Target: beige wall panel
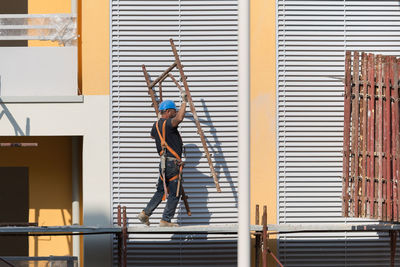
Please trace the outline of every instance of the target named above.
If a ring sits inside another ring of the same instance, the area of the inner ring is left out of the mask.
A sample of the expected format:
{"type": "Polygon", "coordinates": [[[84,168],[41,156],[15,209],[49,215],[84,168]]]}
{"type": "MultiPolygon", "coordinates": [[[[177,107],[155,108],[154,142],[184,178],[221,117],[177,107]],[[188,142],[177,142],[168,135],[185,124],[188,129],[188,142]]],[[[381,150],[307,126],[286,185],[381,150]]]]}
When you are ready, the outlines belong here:
{"type": "MultiPolygon", "coordinates": [[[[110,205],[110,159],[109,96],[85,96],[84,103],[0,103],[0,112],[4,112],[0,120],[0,135],[5,136],[25,135],[36,136],[83,136],[82,183],[83,221],[84,225],[101,226],[108,226],[112,225],[110,205]]],[[[84,256],[85,262],[91,262],[95,266],[111,266],[111,236],[103,235],[101,236],[89,236],[84,238],[84,256]]],[[[51,217],[55,214],[49,213],[45,215],[51,217]]]]}
{"type": "MultiPolygon", "coordinates": [[[[82,90],[82,94],[87,95],[109,95],[109,85],[110,81],[109,76],[109,4],[109,0],[78,0],[78,33],[80,37],[78,44],[79,50],[78,55],[79,81],[79,85],[82,90]]],[[[31,14],[56,13],[71,13],[71,0],[29,0],[28,7],[28,12],[31,14]]],[[[47,41],[34,41],[29,41],[29,46],[58,46],[58,43],[47,41]]]]}

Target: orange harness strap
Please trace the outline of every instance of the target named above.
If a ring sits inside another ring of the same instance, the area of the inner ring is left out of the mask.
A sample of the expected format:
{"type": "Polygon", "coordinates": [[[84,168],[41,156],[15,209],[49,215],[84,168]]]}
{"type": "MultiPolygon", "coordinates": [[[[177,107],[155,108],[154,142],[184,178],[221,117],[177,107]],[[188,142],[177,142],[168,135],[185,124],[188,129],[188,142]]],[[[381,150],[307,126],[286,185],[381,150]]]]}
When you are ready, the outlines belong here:
{"type": "MultiPolygon", "coordinates": [[[[164,152],[164,148],[166,148],[180,163],[181,161],[181,159],[177,153],[166,143],[165,133],[166,119],[163,123],[162,130],[162,135],[160,132],[158,124],[159,124],[159,121],[156,122],[156,127],[160,140],[162,149],[160,153],[159,152],[160,156],[162,156],[164,152]]],[[[177,179],[179,176],[179,174],[167,180],[170,181],[172,181],[177,179]]],[[[166,191],[163,196],[162,200],[165,200],[166,198],[166,191]]],[[[180,165],[180,172],[182,172],[183,166],[184,165],[180,165]]],[[[165,181],[164,180],[161,174],[160,176],[161,180],[165,181]]]]}
{"type": "MultiPolygon", "coordinates": [[[[163,123],[162,130],[163,133],[161,135],[158,125],[159,120],[158,122],[157,120],[156,127],[160,140],[162,149],[163,147],[167,148],[168,151],[179,161],[181,161],[181,159],[177,153],[166,143],[165,138],[165,131],[166,119],[163,123]]],[[[164,152],[165,151],[161,150],[160,155],[161,156],[164,152]]]]}
{"type": "MultiPolygon", "coordinates": [[[[172,181],[178,178],[179,176],[179,174],[176,175],[171,178],[167,180],[169,181],[172,181]]],[[[180,165],[179,173],[181,173],[183,169],[183,165],[180,165]]],[[[163,178],[160,174],[160,179],[163,180],[163,178]]]]}
{"type": "MultiPolygon", "coordinates": [[[[179,175],[176,175],[171,178],[167,180],[169,181],[172,181],[177,179],[179,175]]],[[[163,178],[160,174],[160,179],[163,180],[163,178]]]]}
{"type": "MultiPolygon", "coordinates": [[[[179,176],[180,175],[176,175],[171,178],[167,180],[169,181],[172,181],[177,179],[179,176]]],[[[162,198],[163,201],[167,200],[166,199],[166,195],[164,191],[164,194],[162,198]]],[[[161,174],[160,176],[159,176],[162,181],[164,181],[163,177],[162,176],[161,174]]],[[[169,188],[167,188],[168,192],[169,194],[169,188]]]]}

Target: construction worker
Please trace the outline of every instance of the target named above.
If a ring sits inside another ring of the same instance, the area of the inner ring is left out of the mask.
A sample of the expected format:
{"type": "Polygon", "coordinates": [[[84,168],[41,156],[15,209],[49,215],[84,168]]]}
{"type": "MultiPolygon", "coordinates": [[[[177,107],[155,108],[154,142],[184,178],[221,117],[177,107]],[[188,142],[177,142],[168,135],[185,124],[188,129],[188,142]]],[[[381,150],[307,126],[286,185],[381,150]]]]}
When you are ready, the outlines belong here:
{"type": "Polygon", "coordinates": [[[149,218],[162,200],[166,198],[167,202],[160,223],[160,227],[174,227],[179,225],[170,222],[175,212],[180,196],[180,189],[177,195],[178,185],[182,185],[179,181],[182,170],[182,163],[181,159],[183,147],[182,140],[177,128],[179,124],[183,121],[185,114],[187,99],[185,92],[182,90],[182,103],[178,112],[176,111],[176,107],[174,102],[170,100],[164,100],[159,106],[159,110],[162,116],[154,124],[151,131],[151,137],[155,140],[157,151],[161,158],[159,169],[160,174],[158,180],[157,189],[153,196],[143,211],[138,216],[139,221],[148,226],[150,225],[149,218]]]}

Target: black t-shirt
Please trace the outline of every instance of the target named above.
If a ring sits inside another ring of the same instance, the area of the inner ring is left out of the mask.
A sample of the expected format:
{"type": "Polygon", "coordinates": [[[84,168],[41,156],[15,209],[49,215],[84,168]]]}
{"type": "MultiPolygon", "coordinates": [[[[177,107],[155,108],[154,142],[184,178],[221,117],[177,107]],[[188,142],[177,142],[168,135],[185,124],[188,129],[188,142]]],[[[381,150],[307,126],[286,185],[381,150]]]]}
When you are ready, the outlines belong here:
{"type": "MultiPolygon", "coordinates": [[[[172,118],[166,119],[162,118],[158,121],[158,125],[160,133],[161,134],[163,134],[162,130],[164,121],[166,120],[165,132],[165,136],[164,136],[167,144],[180,156],[178,157],[182,157],[182,151],[183,143],[180,135],[177,128],[172,127],[172,118]]],[[[156,128],[156,124],[157,122],[156,121],[153,125],[151,132],[151,136],[155,138],[157,151],[159,154],[161,150],[161,143],[159,135],[156,128]]],[[[168,149],[167,152],[167,156],[170,157],[174,157],[168,149]]]]}

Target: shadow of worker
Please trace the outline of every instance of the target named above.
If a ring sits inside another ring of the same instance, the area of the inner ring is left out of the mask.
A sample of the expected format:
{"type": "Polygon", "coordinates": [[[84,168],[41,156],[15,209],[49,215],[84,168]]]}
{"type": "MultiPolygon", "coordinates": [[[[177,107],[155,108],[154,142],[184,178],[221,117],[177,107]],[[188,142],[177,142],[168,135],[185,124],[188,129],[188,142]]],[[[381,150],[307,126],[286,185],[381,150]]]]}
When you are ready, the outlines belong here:
{"type": "MultiPolygon", "coordinates": [[[[207,206],[208,200],[208,188],[214,186],[213,180],[207,175],[203,173],[198,169],[204,162],[204,158],[203,154],[195,144],[188,144],[184,146],[185,164],[183,171],[183,185],[185,192],[188,197],[189,206],[192,214],[188,216],[185,206],[182,200],[180,202],[176,214],[177,222],[180,226],[199,225],[209,225],[211,216],[207,206]]],[[[185,264],[185,258],[181,257],[181,255],[190,254],[190,247],[197,246],[206,246],[207,234],[182,234],[176,233],[171,236],[171,242],[175,244],[179,249],[176,250],[176,260],[182,264],[185,264]]]]}
{"type": "Polygon", "coordinates": [[[15,136],[30,136],[30,119],[28,116],[26,119],[26,126],[25,133],[19,125],[15,118],[8,108],[5,104],[2,98],[0,96],[0,105],[3,110],[0,113],[0,121],[2,118],[4,114],[12,126],[14,130],[15,134],[15,136]]]}
{"type": "Polygon", "coordinates": [[[180,201],[177,211],[177,221],[180,226],[195,225],[209,225],[211,216],[207,206],[208,200],[208,188],[214,186],[213,180],[207,175],[201,172],[198,168],[201,163],[207,164],[200,161],[204,158],[203,154],[195,144],[188,144],[184,146],[185,164],[182,177],[184,190],[187,196],[192,215],[188,217],[184,202],[180,201]]]}
{"type": "MultiPolygon", "coordinates": [[[[225,153],[222,148],[222,142],[219,140],[218,135],[217,127],[215,127],[211,119],[211,115],[209,110],[206,104],[204,99],[200,99],[206,119],[207,120],[200,120],[201,123],[209,127],[209,132],[213,140],[212,144],[207,137],[205,139],[207,144],[210,149],[210,153],[214,156],[214,166],[215,170],[220,176],[224,176],[229,187],[233,195],[235,206],[237,209],[238,205],[237,183],[233,180],[232,175],[229,169],[228,163],[234,162],[237,160],[235,154],[237,148],[228,147],[224,147],[225,153]],[[229,154],[228,156],[224,154],[229,154]]],[[[233,125],[231,131],[234,135],[237,131],[237,126],[233,125]]]]}

